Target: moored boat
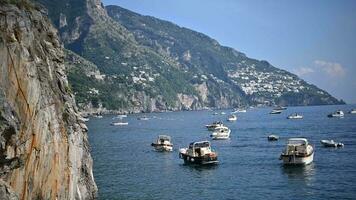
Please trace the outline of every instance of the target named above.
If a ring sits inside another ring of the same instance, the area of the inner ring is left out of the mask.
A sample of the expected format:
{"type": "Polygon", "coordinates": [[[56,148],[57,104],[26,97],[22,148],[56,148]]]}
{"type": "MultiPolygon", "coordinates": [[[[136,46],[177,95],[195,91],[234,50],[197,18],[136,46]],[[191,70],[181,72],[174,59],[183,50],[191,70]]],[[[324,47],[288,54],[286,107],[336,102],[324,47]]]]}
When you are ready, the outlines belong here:
{"type": "Polygon", "coordinates": [[[339,143],[334,141],[335,140],[321,140],[320,143],[325,147],[343,147],[344,145],[343,143],[339,143]]]}
{"type": "Polygon", "coordinates": [[[224,126],[216,128],[212,133],[211,136],[213,140],[222,140],[229,139],[230,137],[231,130],[227,127],[225,126],[224,126]]]}
{"type": "Polygon", "coordinates": [[[329,114],[328,116],[329,118],[336,117],[344,117],[344,112],[340,110],[338,110],[334,112],[329,114]]]}
{"type": "Polygon", "coordinates": [[[222,122],[220,121],[216,121],[211,124],[205,126],[209,131],[213,131],[215,128],[219,127],[224,126],[222,122]]]}
{"type": "Polygon", "coordinates": [[[173,143],[171,141],[171,137],[166,135],[159,135],[156,141],[150,145],[154,147],[156,151],[172,151],[173,149],[173,143]]]}
{"type": "Polygon", "coordinates": [[[284,164],[289,165],[307,165],[313,162],[314,152],[313,146],[309,144],[307,139],[303,138],[290,138],[287,143],[287,145],[285,149],[280,156],[281,161],[282,160],[284,164]]]}
{"type": "Polygon", "coordinates": [[[303,116],[297,113],[294,113],[290,115],[286,118],[289,119],[303,119],[303,116]]]}
{"type": "Polygon", "coordinates": [[[141,116],[143,117],[138,117],[137,120],[141,120],[146,121],[150,119],[146,116],[141,116]]]}
{"type": "Polygon", "coordinates": [[[351,114],[356,114],[356,109],[352,109],[348,112],[351,114]]]}
{"type": "Polygon", "coordinates": [[[184,163],[189,164],[197,164],[202,165],[217,164],[218,160],[217,153],[212,150],[211,146],[209,141],[201,141],[197,142],[191,142],[188,148],[181,148],[179,151],[179,157],[184,160],[184,163]]]}
{"type": "Polygon", "coordinates": [[[114,126],[124,126],[128,125],[128,122],[119,121],[117,122],[112,122],[111,125],[114,126]]]}
{"type": "Polygon", "coordinates": [[[227,120],[228,121],[233,122],[231,121],[236,121],[237,120],[237,116],[233,114],[229,116],[227,120]]]}
{"type": "Polygon", "coordinates": [[[266,138],[270,141],[276,141],[280,138],[278,137],[280,136],[272,134],[270,135],[266,138]]]}
{"type": "Polygon", "coordinates": [[[281,114],[282,110],[278,110],[274,109],[269,113],[272,114],[281,114]]]}
{"type": "Polygon", "coordinates": [[[237,108],[239,109],[236,109],[232,112],[230,113],[246,113],[247,111],[248,110],[241,108],[237,108]]]}

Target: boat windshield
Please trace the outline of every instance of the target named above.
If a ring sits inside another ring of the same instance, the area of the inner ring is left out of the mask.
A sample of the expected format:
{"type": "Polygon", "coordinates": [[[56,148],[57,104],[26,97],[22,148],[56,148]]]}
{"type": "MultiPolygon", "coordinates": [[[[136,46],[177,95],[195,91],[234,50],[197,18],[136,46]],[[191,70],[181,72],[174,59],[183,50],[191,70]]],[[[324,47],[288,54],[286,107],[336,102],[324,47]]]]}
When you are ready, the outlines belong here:
{"type": "Polygon", "coordinates": [[[203,148],[211,146],[209,145],[211,144],[207,141],[204,142],[190,143],[189,148],[193,148],[194,145],[194,148],[203,148]]]}
{"type": "Polygon", "coordinates": [[[171,138],[169,137],[171,136],[161,135],[159,136],[159,140],[168,141],[170,141],[171,138]]]}
{"type": "Polygon", "coordinates": [[[306,145],[307,144],[307,140],[302,138],[299,139],[297,138],[293,139],[289,139],[288,141],[288,145],[306,145]]]}

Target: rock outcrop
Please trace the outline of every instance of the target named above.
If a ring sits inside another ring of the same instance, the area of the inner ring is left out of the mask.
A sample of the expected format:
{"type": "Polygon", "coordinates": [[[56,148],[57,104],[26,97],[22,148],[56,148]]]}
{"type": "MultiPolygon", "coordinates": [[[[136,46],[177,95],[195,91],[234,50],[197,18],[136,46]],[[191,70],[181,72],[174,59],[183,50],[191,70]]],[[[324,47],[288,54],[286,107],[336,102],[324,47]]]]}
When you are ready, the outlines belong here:
{"type": "Polygon", "coordinates": [[[74,98],[70,93],[65,70],[63,49],[57,37],[57,33],[40,9],[25,1],[8,1],[0,0],[0,7],[0,199],[95,199],[97,191],[92,172],[92,159],[90,155],[85,123],[81,122],[75,105],[74,98]]]}

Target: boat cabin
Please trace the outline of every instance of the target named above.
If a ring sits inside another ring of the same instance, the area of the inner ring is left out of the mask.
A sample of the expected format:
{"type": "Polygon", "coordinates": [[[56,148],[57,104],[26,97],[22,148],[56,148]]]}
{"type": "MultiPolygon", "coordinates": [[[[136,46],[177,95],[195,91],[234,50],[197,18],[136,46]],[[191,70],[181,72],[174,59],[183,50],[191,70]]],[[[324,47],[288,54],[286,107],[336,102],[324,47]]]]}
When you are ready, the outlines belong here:
{"type": "Polygon", "coordinates": [[[187,151],[188,154],[194,157],[199,157],[204,155],[209,154],[211,153],[211,149],[210,142],[208,141],[204,141],[200,142],[196,142],[190,143],[189,147],[187,151]]]}

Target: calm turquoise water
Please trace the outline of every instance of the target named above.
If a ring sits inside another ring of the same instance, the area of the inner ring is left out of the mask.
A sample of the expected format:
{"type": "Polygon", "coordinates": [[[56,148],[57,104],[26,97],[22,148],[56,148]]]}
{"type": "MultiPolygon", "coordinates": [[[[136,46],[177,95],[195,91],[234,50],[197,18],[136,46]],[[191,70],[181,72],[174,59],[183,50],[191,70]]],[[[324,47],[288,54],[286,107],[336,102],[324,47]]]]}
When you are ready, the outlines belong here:
{"type": "MultiPolygon", "coordinates": [[[[99,199],[260,199],[265,198],[278,199],[332,199],[356,199],[356,115],[347,114],[343,119],[327,118],[327,114],[339,108],[348,112],[353,106],[347,105],[342,106],[291,107],[279,115],[268,115],[269,109],[251,109],[246,113],[238,113],[238,121],[231,123],[225,122],[232,130],[231,139],[227,141],[212,141],[212,145],[219,155],[220,164],[214,167],[195,167],[184,165],[178,156],[178,149],[186,146],[192,141],[209,139],[209,132],[205,129],[204,125],[216,120],[222,120],[226,121],[227,115],[212,115],[213,111],[203,111],[160,113],[147,114],[153,119],[147,121],[140,121],[136,119],[139,115],[128,115],[129,126],[123,127],[114,127],[109,125],[112,120],[112,116],[106,116],[102,119],[93,118],[88,122],[89,132],[89,137],[94,164],[94,176],[99,189],[99,199]],[[305,167],[284,167],[278,159],[288,137],[306,137],[315,147],[314,163],[305,167]],[[150,145],[160,133],[171,135],[175,149],[172,153],[162,153],[153,151],[150,145]],[[344,143],[345,147],[340,149],[324,148],[320,145],[320,139],[333,139],[344,143]],[[287,120],[286,116],[294,111],[304,115],[304,120],[287,120]],[[266,138],[269,133],[277,134],[282,138],[276,142],[268,142],[266,138]]],[[[226,114],[231,111],[225,110],[226,114]]]]}

